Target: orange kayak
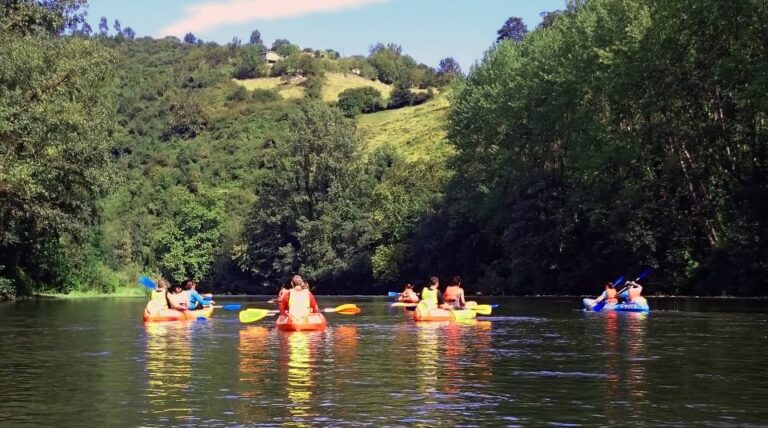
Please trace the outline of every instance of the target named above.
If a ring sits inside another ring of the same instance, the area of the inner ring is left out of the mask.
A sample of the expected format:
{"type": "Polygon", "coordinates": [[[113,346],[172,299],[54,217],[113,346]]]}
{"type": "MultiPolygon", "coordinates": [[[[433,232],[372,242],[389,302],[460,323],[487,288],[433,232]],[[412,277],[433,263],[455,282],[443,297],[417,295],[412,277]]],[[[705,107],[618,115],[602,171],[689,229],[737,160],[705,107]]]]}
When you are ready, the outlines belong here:
{"type": "Polygon", "coordinates": [[[324,316],[320,313],[311,313],[298,321],[289,315],[281,315],[277,318],[276,323],[277,328],[283,331],[324,331],[326,328],[326,321],[324,316]]]}
{"type": "Polygon", "coordinates": [[[459,321],[468,320],[476,318],[476,312],[468,309],[460,310],[449,310],[437,308],[427,309],[425,305],[419,304],[414,312],[413,316],[415,321],[459,321]]]}
{"type": "Polygon", "coordinates": [[[214,309],[211,307],[192,311],[181,311],[170,309],[162,309],[151,315],[145,308],[143,319],[145,323],[156,322],[183,321],[193,321],[202,318],[207,319],[211,317],[214,309]]]}

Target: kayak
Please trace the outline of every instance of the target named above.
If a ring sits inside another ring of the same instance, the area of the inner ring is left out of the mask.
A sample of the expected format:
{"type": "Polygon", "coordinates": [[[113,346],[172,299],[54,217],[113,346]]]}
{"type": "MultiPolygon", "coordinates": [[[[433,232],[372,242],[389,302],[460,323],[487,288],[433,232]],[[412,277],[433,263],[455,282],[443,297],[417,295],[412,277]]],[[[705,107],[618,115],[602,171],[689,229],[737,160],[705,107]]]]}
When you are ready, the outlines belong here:
{"type": "Polygon", "coordinates": [[[280,315],[276,321],[276,325],[279,330],[286,331],[324,331],[326,328],[326,321],[324,316],[320,313],[311,313],[300,320],[295,319],[289,315],[280,315]]]}
{"type": "Polygon", "coordinates": [[[162,309],[151,315],[145,308],[143,319],[145,323],[156,322],[183,321],[193,321],[199,319],[207,319],[212,316],[214,309],[213,307],[190,311],[180,311],[172,309],[162,309]]]}
{"type": "Polygon", "coordinates": [[[438,308],[426,309],[425,305],[419,304],[414,312],[413,317],[415,321],[459,321],[470,320],[476,318],[476,312],[468,309],[460,310],[447,310],[438,308]]]}
{"type": "Polygon", "coordinates": [[[395,302],[390,305],[390,307],[405,307],[407,308],[412,307],[416,307],[418,303],[400,302],[395,302]]]}
{"type": "MultiPolygon", "coordinates": [[[[609,303],[604,306],[602,310],[611,311],[636,312],[648,312],[650,309],[647,304],[627,303],[611,304],[609,303]]],[[[595,299],[584,298],[583,301],[584,308],[589,311],[591,311],[595,305],[595,299]]]]}

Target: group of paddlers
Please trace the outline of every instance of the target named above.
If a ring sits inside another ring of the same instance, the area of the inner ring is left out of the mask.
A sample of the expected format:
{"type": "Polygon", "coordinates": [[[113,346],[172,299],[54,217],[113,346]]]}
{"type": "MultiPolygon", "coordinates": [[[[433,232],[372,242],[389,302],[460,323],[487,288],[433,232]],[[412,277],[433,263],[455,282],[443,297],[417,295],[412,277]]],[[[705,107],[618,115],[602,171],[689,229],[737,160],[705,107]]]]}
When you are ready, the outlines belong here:
{"type": "Polygon", "coordinates": [[[184,311],[201,309],[216,304],[212,299],[207,299],[196,291],[197,284],[193,279],[188,279],[179,283],[170,284],[166,279],[162,278],[158,281],[156,289],[152,291],[149,302],[147,306],[147,310],[150,314],[159,312],[164,309],[171,309],[180,311],[184,311]]]}
{"type": "Polygon", "coordinates": [[[647,302],[645,298],[641,296],[642,290],[642,286],[638,283],[634,281],[627,281],[625,287],[619,291],[616,290],[616,284],[610,282],[604,283],[605,290],[595,300],[595,304],[605,300],[607,304],[613,304],[626,303],[646,306],[647,302]]]}
{"type": "Polygon", "coordinates": [[[414,290],[413,283],[407,283],[403,292],[397,296],[397,301],[405,303],[418,303],[422,301],[436,302],[436,305],[445,309],[461,309],[465,308],[466,304],[464,289],[462,287],[462,279],[458,276],[454,276],[451,282],[443,292],[439,288],[439,279],[434,276],[429,279],[428,284],[422,289],[420,297],[414,290]]]}

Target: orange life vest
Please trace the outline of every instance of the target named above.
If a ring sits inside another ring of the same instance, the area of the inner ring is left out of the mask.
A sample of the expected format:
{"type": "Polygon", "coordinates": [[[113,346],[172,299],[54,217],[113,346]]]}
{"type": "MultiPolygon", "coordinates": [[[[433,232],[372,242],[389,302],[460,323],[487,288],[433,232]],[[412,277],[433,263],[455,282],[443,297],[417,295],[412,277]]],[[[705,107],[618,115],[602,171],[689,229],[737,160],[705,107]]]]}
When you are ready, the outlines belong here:
{"type": "Polygon", "coordinates": [[[629,288],[629,302],[631,303],[635,301],[636,299],[640,297],[642,290],[642,286],[633,286],[629,288]]]}
{"type": "Polygon", "coordinates": [[[443,294],[443,299],[445,302],[452,303],[460,299],[460,295],[461,291],[460,287],[456,286],[448,286],[443,294]]]}
{"type": "Polygon", "coordinates": [[[613,304],[614,304],[618,303],[618,299],[617,297],[618,291],[613,288],[607,288],[606,291],[606,303],[613,304]]]}

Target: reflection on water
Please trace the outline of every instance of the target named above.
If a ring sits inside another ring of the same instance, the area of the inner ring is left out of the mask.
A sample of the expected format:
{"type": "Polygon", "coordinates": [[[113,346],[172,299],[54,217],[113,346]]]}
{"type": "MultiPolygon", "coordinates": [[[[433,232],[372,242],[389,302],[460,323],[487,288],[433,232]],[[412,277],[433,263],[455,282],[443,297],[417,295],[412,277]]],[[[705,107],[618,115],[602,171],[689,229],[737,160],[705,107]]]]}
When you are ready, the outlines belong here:
{"type": "Polygon", "coordinates": [[[193,323],[169,322],[167,323],[149,323],[145,324],[146,336],[145,356],[146,368],[146,395],[148,416],[157,415],[167,415],[173,420],[180,420],[192,418],[192,410],[187,400],[187,396],[179,392],[189,389],[192,378],[192,352],[190,344],[193,323]]]}
{"type": "Polygon", "coordinates": [[[317,347],[320,340],[324,338],[324,333],[314,332],[280,332],[280,345],[285,361],[285,381],[287,426],[307,427],[311,425],[311,420],[316,414],[312,406],[313,392],[315,386],[314,373],[317,355],[317,347]]]}
{"type": "MultiPolygon", "coordinates": [[[[578,311],[579,301],[572,299],[498,299],[502,306],[490,317],[464,324],[414,322],[389,310],[386,299],[361,299],[362,314],[351,317],[333,316],[325,333],[286,333],[275,330],[272,319],[250,324],[240,324],[235,313],[217,313],[209,322],[144,324],[138,321],[145,299],[62,301],[0,305],[0,377],[0,419],[4,425],[75,426],[94,424],[120,426],[535,426],[564,424],[586,426],[768,426],[768,369],[766,365],[768,317],[765,312],[695,312],[655,310],[648,315],[578,311]]],[[[351,298],[323,298],[324,307],[347,303],[351,298]]]]}

